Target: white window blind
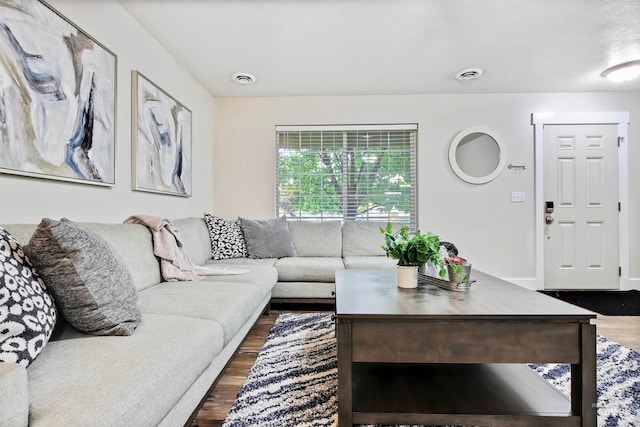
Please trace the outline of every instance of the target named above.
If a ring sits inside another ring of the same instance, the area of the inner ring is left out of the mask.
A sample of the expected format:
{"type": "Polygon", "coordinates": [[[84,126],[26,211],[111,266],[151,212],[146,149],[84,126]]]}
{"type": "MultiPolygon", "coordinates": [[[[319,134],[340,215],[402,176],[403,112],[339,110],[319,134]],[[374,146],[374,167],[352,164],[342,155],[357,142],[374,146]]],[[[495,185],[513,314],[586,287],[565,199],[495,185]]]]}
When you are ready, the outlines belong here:
{"type": "Polygon", "coordinates": [[[416,206],[416,144],[417,125],[308,126],[276,126],[276,207],[278,216],[285,215],[290,219],[321,220],[362,220],[386,222],[390,220],[404,223],[415,229],[417,217],[416,206]]]}

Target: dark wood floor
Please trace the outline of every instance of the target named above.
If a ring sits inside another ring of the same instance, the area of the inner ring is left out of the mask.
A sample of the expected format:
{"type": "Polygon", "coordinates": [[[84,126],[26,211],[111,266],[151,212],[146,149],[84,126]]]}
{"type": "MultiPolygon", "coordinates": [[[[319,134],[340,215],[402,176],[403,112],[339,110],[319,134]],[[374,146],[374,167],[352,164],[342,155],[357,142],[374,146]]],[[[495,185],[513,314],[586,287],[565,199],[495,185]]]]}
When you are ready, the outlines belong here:
{"type": "MultiPolygon", "coordinates": [[[[269,332],[277,317],[283,311],[271,311],[269,315],[262,316],[251,330],[208,398],[192,423],[190,427],[202,427],[221,426],[234,401],[267,337],[269,332]]],[[[631,317],[619,316],[599,316],[596,321],[598,333],[612,340],[620,343],[640,352],[640,316],[631,317]]]]}
{"type": "Polygon", "coordinates": [[[202,427],[221,426],[233,404],[241,387],[244,383],[250,370],[267,338],[269,332],[280,312],[272,310],[269,315],[265,315],[260,318],[251,330],[241,345],[238,351],[222,375],[192,423],[191,427],[202,427]]]}

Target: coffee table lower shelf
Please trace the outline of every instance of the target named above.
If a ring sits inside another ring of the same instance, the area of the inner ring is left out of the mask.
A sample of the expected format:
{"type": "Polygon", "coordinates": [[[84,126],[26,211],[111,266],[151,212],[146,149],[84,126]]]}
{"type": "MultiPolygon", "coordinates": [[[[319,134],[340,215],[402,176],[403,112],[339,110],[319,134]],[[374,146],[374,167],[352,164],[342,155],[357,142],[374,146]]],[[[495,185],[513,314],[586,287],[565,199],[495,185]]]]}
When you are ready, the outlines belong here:
{"type": "Polygon", "coordinates": [[[518,364],[437,364],[353,363],[352,368],[352,412],[354,424],[424,424],[439,425],[552,426],[577,427],[581,424],[580,417],[572,415],[570,400],[524,365],[518,364]]]}

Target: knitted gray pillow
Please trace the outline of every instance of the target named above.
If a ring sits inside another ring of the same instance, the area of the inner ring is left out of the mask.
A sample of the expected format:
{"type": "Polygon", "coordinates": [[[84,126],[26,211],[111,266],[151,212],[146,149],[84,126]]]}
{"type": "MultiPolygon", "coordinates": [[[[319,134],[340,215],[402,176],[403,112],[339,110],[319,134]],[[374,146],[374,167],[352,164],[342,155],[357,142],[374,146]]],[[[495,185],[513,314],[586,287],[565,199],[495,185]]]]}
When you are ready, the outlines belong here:
{"type": "Polygon", "coordinates": [[[260,258],[274,258],[291,257],[298,256],[292,242],[286,218],[285,215],[281,217],[269,220],[255,220],[239,217],[249,258],[259,259],[260,258]]]}
{"type": "Polygon", "coordinates": [[[132,277],[126,267],[113,248],[99,235],[69,221],[57,221],[45,218],[40,223],[24,249],[55,299],[62,314],[72,326],[80,331],[95,335],[131,335],[141,320],[141,315],[138,305],[138,297],[132,277]]]}

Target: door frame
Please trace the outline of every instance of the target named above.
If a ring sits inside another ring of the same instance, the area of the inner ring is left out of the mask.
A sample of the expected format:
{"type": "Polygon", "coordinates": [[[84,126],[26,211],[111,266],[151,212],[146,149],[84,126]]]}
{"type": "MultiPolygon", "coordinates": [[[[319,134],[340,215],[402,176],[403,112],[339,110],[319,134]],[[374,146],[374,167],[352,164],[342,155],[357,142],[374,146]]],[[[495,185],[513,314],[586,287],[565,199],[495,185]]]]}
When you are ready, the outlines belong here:
{"type": "Polygon", "coordinates": [[[534,137],[535,163],[534,182],[535,202],[534,206],[535,250],[535,289],[544,290],[545,265],[544,240],[544,175],[543,171],[544,125],[612,124],[618,126],[618,189],[621,206],[619,214],[618,234],[619,248],[619,264],[621,268],[621,273],[619,277],[619,290],[631,290],[630,281],[629,266],[629,193],[628,170],[628,125],[630,121],[630,112],[562,112],[560,113],[532,113],[532,122],[534,129],[534,137]]]}

